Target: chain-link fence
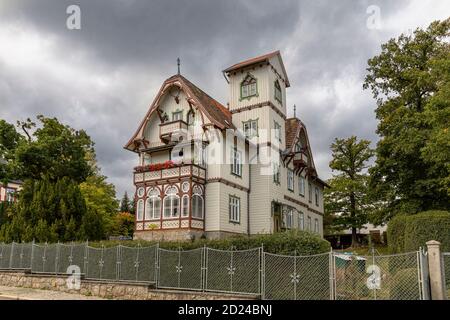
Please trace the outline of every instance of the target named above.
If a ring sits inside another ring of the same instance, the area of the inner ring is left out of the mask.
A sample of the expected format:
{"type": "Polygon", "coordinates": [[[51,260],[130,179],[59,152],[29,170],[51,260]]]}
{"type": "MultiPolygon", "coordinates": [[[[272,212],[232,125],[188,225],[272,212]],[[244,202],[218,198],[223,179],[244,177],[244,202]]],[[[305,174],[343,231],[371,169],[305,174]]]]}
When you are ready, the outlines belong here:
{"type": "Polygon", "coordinates": [[[349,256],[338,254],[334,254],[335,285],[336,299],[343,300],[417,300],[422,299],[422,276],[420,256],[420,252],[412,252],[403,254],[389,255],[349,256]]]}
{"type": "Polygon", "coordinates": [[[448,299],[450,299],[450,252],[446,252],[444,253],[443,254],[443,261],[444,275],[446,287],[446,290],[448,299]]]}
{"type": "Polygon", "coordinates": [[[186,251],[178,250],[171,250],[159,249],[158,270],[157,286],[161,288],[171,288],[197,290],[203,290],[203,272],[204,248],[195,249],[186,251]]]}
{"type": "Polygon", "coordinates": [[[205,290],[209,291],[224,292],[232,292],[250,294],[260,294],[261,290],[262,256],[262,248],[238,251],[234,250],[218,250],[209,248],[205,248],[206,253],[205,268],[205,290]]]}
{"type": "MultiPolygon", "coordinates": [[[[248,250],[219,250],[205,247],[191,250],[172,250],[162,249],[157,245],[146,247],[130,247],[122,246],[93,248],[86,243],[56,244],[14,243],[10,244],[1,243],[0,248],[0,269],[19,270],[29,270],[34,273],[59,274],[66,274],[69,267],[78,266],[86,279],[109,281],[142,282],[153,284],[160,288],[192,290],[257,295],[264,299],[295,299],[299,300],[350,299],[388,299],[392,300],[415,299],[428,299],[428,279],[426,253],[422,251],[393,255],[373,255],[361,256],[340,254],[333,252],[309,256],[283,255],[265,253],[262,247],[248,250]]],[[[450,253],[443,253],[443,260],[447,289],[450,294],[450,253]]]]}
{"type": "Polygon", "coordinates": [[[266,299],[298,300],[324,300],[333,299],[333,291],[332,273],[330,267],[330,261],[331,253],[307,256],[292,256],[264,253],[264,288],[263,292],[266,299]]]}

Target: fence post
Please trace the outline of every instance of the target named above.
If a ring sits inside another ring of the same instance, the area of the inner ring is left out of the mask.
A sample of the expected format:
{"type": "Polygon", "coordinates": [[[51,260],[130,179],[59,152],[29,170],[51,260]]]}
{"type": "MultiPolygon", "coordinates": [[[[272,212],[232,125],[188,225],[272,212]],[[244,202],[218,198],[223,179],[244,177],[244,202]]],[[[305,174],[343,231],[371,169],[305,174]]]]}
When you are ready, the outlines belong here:
{"type": "Polygon", "coordinates": [[[88,256],[89,252],[88,247],[89,249],[89,243],[87,239],[85,245],[84,263],[84,270],[85,276],[87,279],[88,275],[88,256]]]}
{"type": "Polygon", "coordinates": [[[330,290],[330,300],[335,300],[334,283],[335,276],[334,261],[333,252],[333,248],[330,248],[329,259],[329,278],[330,284],[329,282],[330,290]]]}
{"type": "Polygon", "coordinates": [[[154,276],[155,286],[157,286],[159,275],[159,241],[158,241],[156,245],[155,258],[155,272],[154,276]]]}
{"type": "Polygon", "coordinates": [[[116,280],[118,281],[120,280],[121,264],[121,247],[120,243],[117,247],[116,256],[116,280]]]}
{"type": "Polygon", "coordinates": [[[428,259],[430,282],[431,292],[431,296],[432,300],[446,300],[446,296],[444,280],[443,273],[442,261],[442,257],[440,249],[440,242],[433,240],[426,242],[428,254],[428,259]]]}
{"type": "Polygon", "coordinates": [[[20,257],[19,268],[22,269],[23,267],[23,259],[24,253],[23,255],[24,243],[22,239],[21,244],[21,248],[20,257]]]}
{"type": "Polygon", "coordinates": [[[30,269],[32,273],[33,270],[33,265],[34,255],[35,239],[33,239],[31,246],[31,254],[30,269]]]}
{"type": "Polygon", "coordinates": [[[14,252],[14,246],[15,242],[13,241],[11,245],[10,257],[9,262],[9,269],[12,269],[12,265],[14,252]]]}
{"type": "Polygon", "coordinates": [[[55,260],[55,274],[58,274],[59,259],[60,253],[60,249],[61,243],[60,245],[59,239],[56,245],[55,260]]]}

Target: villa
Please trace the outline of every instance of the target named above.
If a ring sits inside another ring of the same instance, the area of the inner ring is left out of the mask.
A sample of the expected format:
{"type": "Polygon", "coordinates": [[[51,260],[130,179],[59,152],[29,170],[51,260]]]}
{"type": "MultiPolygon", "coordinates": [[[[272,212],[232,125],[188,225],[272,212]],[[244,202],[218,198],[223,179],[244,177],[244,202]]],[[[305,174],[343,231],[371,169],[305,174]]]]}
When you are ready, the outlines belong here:
{"type": "Polygon", "coordinates": [[[133,169],[136,208],[135,238],[151,240],[188,240],[202,237],[219,238],[239,234],[251,235],[277,232],[297,228],[323,235],[323,189],[327,184],[320,179],[316,170],[305,124],[297,117],[288,118],[286,110],[286,91],[290,84],[280,53],[278,51],[240,62],[225,69],[223,73],[229,89],[229,103],[224,106],[179,73],[165,80],[145,116],[124,148],[137,153],[140,163],[133,169]]]}

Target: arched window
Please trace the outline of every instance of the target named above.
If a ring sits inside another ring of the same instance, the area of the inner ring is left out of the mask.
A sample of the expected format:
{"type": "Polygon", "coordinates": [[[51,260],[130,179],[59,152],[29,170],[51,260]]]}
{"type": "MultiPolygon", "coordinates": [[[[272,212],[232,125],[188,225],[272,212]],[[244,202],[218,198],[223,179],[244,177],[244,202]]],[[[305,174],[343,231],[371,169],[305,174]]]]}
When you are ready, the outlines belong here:
{"type": "Polygon", "coordinates": [[[137,210],[137,215],[136,220],[141,221],[143,220],[144,206],[144,200],[140,199],[137,203],[137,207],[136,212],[137,210]]]}
{"type": "Polygon", "coordinates": [[[190,110],[187,114],[187,124],[190,126],[194,125],[195,117],[195,112],[194,114],[193,110],[190,110]]]}
{"type": "Polygon", "coordinates": [[[281,87],[278,80],[276,80],[274,84],[274,89],[275,87],[274,95],[275,99],[279,102],[282,103],[282,96],[281,87]]]}
{"type": "Polygon", "coordinates": [[[179,216],[180,204],[179,197],[177,194],[177,188],[175,187],[169,187],[166,192],[166,195],[164,199],[164,218],[168,218],[177,217],[179,216]]]}
{"type": "Polygon", "coordinates": [[[146,201],[145,212],[145,220],[158,219],[160,218],[161,204],[161,200],[159,196],[159,190],[155,188],[150,190],[148,193],[148,197],[146,201]]]}
{"type": "Polygon", "coordinates": [[[244,79],[241,83],[241,98],[247,98],[258,95],[257,94],[257,82],[256,78],[249,73],[244,79]]]}
{"type": "Polygon", "coordinates": [[[181,212],[182,217],[187,217],[189,214],[189,197],[188,195],[184,195],[182,198],[182,208],[181,212]]]}
{"type": "Polygon", "coordinates": [[[193,190],[192,203],[192,217],[195,218],[199,219],[203,219],[204,203],[202,194],[203,194],[202,188],[198,186],[194,186],[193,190]]]}

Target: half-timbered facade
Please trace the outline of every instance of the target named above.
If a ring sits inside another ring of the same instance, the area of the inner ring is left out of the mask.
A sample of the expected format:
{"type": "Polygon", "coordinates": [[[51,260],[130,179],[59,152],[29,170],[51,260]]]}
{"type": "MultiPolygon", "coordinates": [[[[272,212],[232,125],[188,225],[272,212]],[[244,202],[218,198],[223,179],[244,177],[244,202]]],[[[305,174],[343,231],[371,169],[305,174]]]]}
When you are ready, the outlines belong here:
{"type": "Polygon", "coordinates": [[[277,50],[272,53],[244,61],[227,68],[223,72],[229,88],[229,102],[226,107],[211,97],[183,76],[177,74],[165,80],[146,114],[125,148],[138,154],[139,162],[133,173],[136,209],[136,238],[151,239],[191,239],[201,237],[215,238],[238,234],[254,234],[280,232],[288,229],[297,228],[323,234],[323,189],[325,184],[317,175],[305,125],[299,118],[286,118],[286,90],[290,85],[280,54],[277,50]]]}

